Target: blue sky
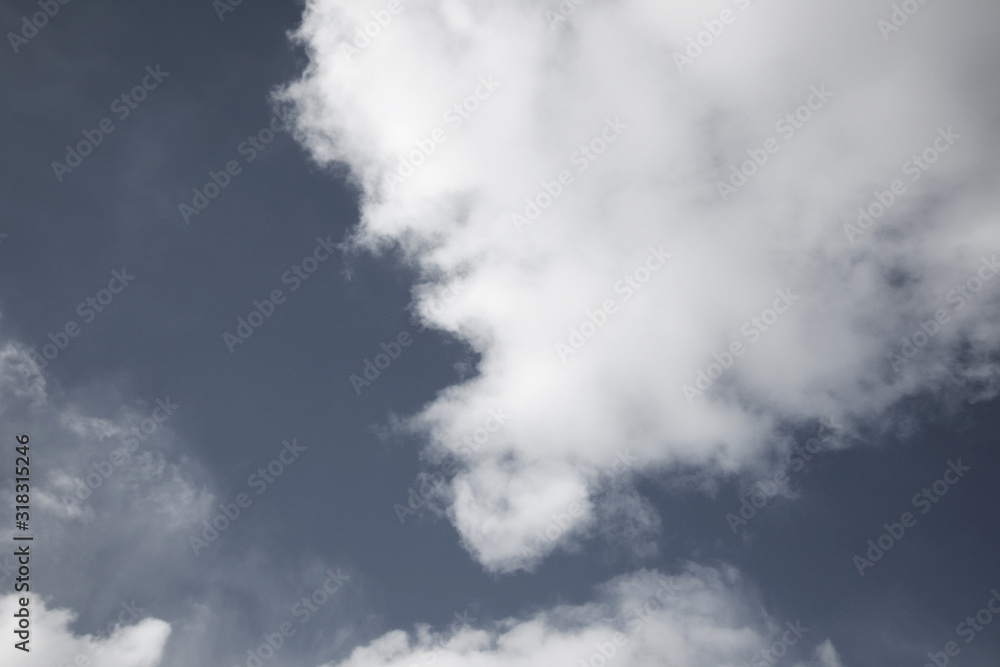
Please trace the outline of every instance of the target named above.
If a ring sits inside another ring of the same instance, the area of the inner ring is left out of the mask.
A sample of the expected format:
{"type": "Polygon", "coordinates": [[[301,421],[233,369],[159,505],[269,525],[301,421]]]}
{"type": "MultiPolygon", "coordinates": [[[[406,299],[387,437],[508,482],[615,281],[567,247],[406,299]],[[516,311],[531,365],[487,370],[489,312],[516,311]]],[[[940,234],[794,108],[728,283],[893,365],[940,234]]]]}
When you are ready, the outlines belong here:
{"type": "MultiPolygon", "coordinates": [[[[997,363],[996,88],[995,9],[990,3],[804,6],[790,2],[468,2],[464,0],[266,3],[195,0],[154,7],[122,3],[7,3],[0,11],[5,32],[0,269],[0,408],[5,446],[0,487],[5,516],[14,517],[14,436],[29,433],[32,448],[32,652],[1,646],[7,664],[68,666],[81,657],[107,667],[539,664],[838,667],[854,665],[989,664],[1000,656],[994,505],[997,363]]],[[[0,607],[6,620],[17,606],[11,566],[0,556],[0,607]]],[[[14,545],[11,518],[0,537],[14,545]]]]}

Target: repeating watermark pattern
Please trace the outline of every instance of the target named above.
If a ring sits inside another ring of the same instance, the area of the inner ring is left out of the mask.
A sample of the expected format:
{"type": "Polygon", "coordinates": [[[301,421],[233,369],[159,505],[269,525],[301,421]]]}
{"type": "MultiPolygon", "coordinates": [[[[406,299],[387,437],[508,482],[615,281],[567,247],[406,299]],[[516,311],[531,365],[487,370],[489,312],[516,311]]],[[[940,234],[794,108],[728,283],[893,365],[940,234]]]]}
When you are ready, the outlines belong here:
{"type": "MultiPolygon", "coordinates": [[[[697,369],[694,385],[684,384],[681,389],[689,404],[693,404],[695,398],[701,396],[713,386],[717,380],[733,366],[736,359],[744,354],[747,348],[740,340],[731,342],[727,348],[720,353],[713,353],[714,361],[709,363],[706,370],[697,369]]],[[[800,297],[792,292],[791,288],[775,290],[777,297],[770,308],[765,308],[760,314],[744,322],[740,329],[741,333],[748,338],[750,344],[756,343],[778,320],[800,297]]]]}
{"type": "MultiPolygon", "coordinates": [[[[918,518],[910,512],[903,512],[897,523],[883,523],[884,532],[876,538],[867,541],[868,548],[863,555],[854,555],[852,560],[860,576],[864,576],[866,569],[872,567],[905,536],[906,530],[915,527],[918,518]]],[[[915,494],[911,500],[913,507],[920,510],[920,514],[927,514],[948,492],[951,487],[959,482],[971,468],[962,464],[960,457],[955,461],[949,460],[942,477],[915,494]]]]}
{"type": "Polygon", "coordinates": [[[796,444],[784,459],[784,466],[776,469],[763,480],[759,481],[746,493],[741,498],[741,504],[736,513],[730,512],[725,515],[725,519],[734,535],[765,508],[770,500],[777,496],[781,487],[787,485],[791,478],[790,472],[798,472],[804,469],[807,462],[811,461],[813,457],[824,451],[826,441],[832,440],[841,427],[832,416],[829,422],[822,420],[816,435],[801,445],[796,444]]]}
{"type": "Polygon", "coordinates": [[[411,0],[389,0],[384,9],[371,12],[372,20],[368,21],[361,26],[357,26],[354,31],[354,38],[351,43],[341,42],[339,49],[341,59],[340,66],[350,63],[352,59],[370,46],[374,39],[381,35],[383,30],[392,22],[394,16],[398,15],[404,7],[409,5],[411,0]]]}
{"type": "Polygon", "coordinates": [[[19,53],[21,48],[37,35],[61,10],[61,6],[67,5],[72,0],[40,0],[36,3],[41,10],[29,16],[22,16],[19,32],[8,32],[7,37],[15,54],[19,53]]]}
{"type": "MultiPolygon", "coordinates": [[[[253,499],[247,492],[239,492],[232,502],[218,504],[219,512],[209,519],[202,521],[204,527],[199,536],[195,535],[189,536],[188,541],[193,552],[196,557],[242,516],[245,510],[252,505],[253,499]]],[[[284,472],[287,468],[297,461],[302,452],[306,451],[306,447],[298,445],[296,439],[292,438],[290,443],[287,439],[282,442],[282,448],[274,459],[248,476],[245,484],[255,491],[256,495],[263,494],[284,472]]]]}
{"type": "MultiPolygon", "coordinates": [[[[907,191],[906,183],[901,179],[894,179],[886,190],[873,192],[873,200],[867,206],[858,208],[856,226],[846,223],[843,227],[845,234],[852,245],[858,237],[863,236],[907,191]]],[[[917,182],[961,137],[949,126],[945,128],[938,128],[936,137],[930,145],[904,162],[901,167],[903,175],[908,176],[911,183],[917,182]]]]}
{"type": "Polygon", "coordinates": [[[213,0],[212,5],[221,23],[225,21],[226,14],[234,12],[238,6],[242,5],[244,0],[213,0]]]}
{"type": "Polygon", "coordinates": [[[327,603],[329,596],[338,591],[351,577],[342,573],[338,566],[336,574],[327,568],[326,573],[328,577],[321,586],[316,588],[311,594],[304,596],[291,609],[292,616],[298,618],[301,625],[307,623],[320,608],[327,603]]]}
{"type": "Polygon", "coordinates": [[[652,615],[662,609],[667,600],[674,598],[678,594],[674,577],[660,577],[654,593],[636,608],[630,610],[625,616],[625,631],[614,632],[608,641],[595,643],[595,650],[586,658],[578,659],[578,667],[604,667],[615,658],[621,648],[625,647],[633,637],[641,631],[652,615]]]}
{"type": "Polygon", "coordinates": [[[393,361],[400,357],[404,349],[413,343],[413,337],[406,331],[401,331],[395,340],[388,343],[381,343],[379,348],[383,351],[374,356],[374,363],[371,359],[365,358],[363,365],[362,377],[356,374],[351,374],[348,378],[357,395],[360,396],[362,388],[369,386],[380,377],[381,373],[389,368],[393,361]]]}
{"type": "MultiPolygon", "coordinates": [[[[563,169],[550,181],[543,180],[540,184],[540,188],[534,196],[526,197],[524,210],[520,213],[515,212],[508,215],[518,233],[522,233],[523,227],[533,224],[553,203],[563,195],[567,188],[576,181],[570,169],[563,169]]],[[[607,118],[603,127],[598,134],[585,144],[581,144],[569,157],[569,161],[576,169],[577,173],[584,172],[607,151],[609,146],[617,140],[628,126],[617,116],[613,119],[607,118]]]]}
{"type": "MultiPolygon", "coordinates": [[[[619,312],[619,306],[614,297],[603,300],[598,309],[586,311],[585,318],[578,325],[571,327],[569,336],[566,342],[559,341],[555,343],[555,350],[563,364],[567,363],[568,357],[580,351],[595,334],[607,324],[610,317],[619,312]]],[[[647,260],[627,273],[613,285],[614,293],[623,295],[623,302],[627,302],[647,284],[652,276],[663,267],[672,256],[661,244],[658,248],[649,247],[647,260]]]]}
{"type": "MultiPolygon", "coordinates": [[[[273,315],[278,307],[286,302],[287,296],[281,288],[274,288],[265,298],[252,300],[253,308],[245,318],[241,316],[237,317],[234,333],[226,331],[222,332],[222,339],[230,354],[234,354],[236,347],[248,341],[255,331],[260,327],[273,315]]],[[[309,255],[283,272],[280,278],[281,284],[290,285],[289,292],[295,292],[315,273],[322,264],[329,260],[337,246],[332,240],[332,234],[325,238],[316,237],[317,244],[309,255]]]]}
{"type": "Polygon", "coordinates": [[[144,442],[155,434],[162,424],[179,409],[180,405],[174,404],[169,396],[164,399],[157,399],[150,416],[141,420],[138,425],[133,425],[129,430],[129,434],[121,437],[122,446],[112,451],[107,458],[91,463],[94,472],[88,473],[82,480],[78,480],[72,498],[64,494],[62,500],[63,504],[68,507],[76,507],[78,502],[84,502],[113,475],[115,471],[129,461],[133,452],[139,448],[140,442],[144,442]]]}
{"type": "MultiPolygon", "coordinates": [[[[952,319],[947,308],[936,309],[932,318],[920,322],[919,328],[910,335],[902,337],[899,352],[889,352],[887,357],[893,370],[897,373],[914,359],[919,353],[952,319]]],[[[956,313],[976,298],[987,282],[1000,272],[1000,265],[997,261],[995,253],[989,258],[983,256],[976,272],[963,283],[956,286],[946,294],[946,303],[952,306],[956,313]]]]}
{"type": "Polygon", "coordinates": [[[544,11],[544,17],[549,22],[549,31],[555,31],[561,24],[566,22],[577,10],[580,5],[584,4],[588,0],[562,0],[557,7],[555,11],[548,9],[544,11]]]}
{"type": "Polygon", "coordinates": [[[488,443],[493,435],[502,429],[510,417],[502,407],[491,409],[483,423],[461,439],[462,444],[455,449],[458,458],[450,457],[437,469],[430,473],[422,472],[417,475],[414,485],[407,489],[406,504],[396,503],[392,507],[401,525],[405,523],[407,517],[414,514],[429,503],[440,488],[460,467],[460,461],[468,461],[479,450],[488,443]]]}
{"type": "Polygon", "coordinates": [[[802,625],[801,620],[797,619],[794,624],[790,621],[785,623],[785,629],[780,638],[774,642],[768,647],[760,651],[752,657],[748,663],[748,667],[767,667],[775,664],[787,653],[789,648],[799,642],[810,629],[802,625]]]}
{"type": "MultiPolygon", "coordinates": [[[[454,620],[448,625],[448,635],[455,636],[459,631],[472,629],[472,623],[476,621],[476,618],[470,615],[467,608],[461,612],[453,612],[454,620]]],[[[411,667],[428,666],[435,663],[441,654],[441,645],[438,645],[428,651],[423,651],[418,654],[419,662],[410,663],[407,667],[411,667]]]]}
{"type": "MultiPolygon", "coordinates": [[[[717,18],[706,19],[702,23],[705,29],[700,31],[695,35],[689,36],[686,41],[686,47],[683,53],[675,51],[672,55],[679,72],[683,74],[684,68],[694,64],[719,39],[729,26],[736,22],[738,16],[732,9],[724,9],[717,18]]],[[[747,10],[752,4],[753,0],[731,0],[742,11],[747,10]]]]}
{"type": "MultiPolygon", "coordinates": [[[[385,182],[391,192],[411,176],[437,152],[438,145],[444,143],[449,136],[444,128],[436,127],[424,138],[413,141],[415,148],[407,154],[398,156],[399,160],[396,170],[386,175],[385,182]]],[[[480,108],[481,104],[490,98],[502,84],[492,75],[478,77],[478,84],[472,93],[453,105],[443,114],[442,118],[452,130],[457,130],[480,108]]]]}
{"type": "MultiPolygon", "coordinates": [[[[990,592],[991,596],[985,605],[973,616],[968,616],[956,626],[955,633],[964,640],[965,644],[971,643],[992,621],[995,615],[1000,616],[1000,591],[993,587],[990,592]],[[996,608],[993,603],[997,603],[996,608]]],[[[946,667],[952,658],[958,656],[961,652],[961,648],[956,641],[948,641],[940,652],[928,652],[927,656],[929,660],[923,667],[946,667]]]]}
{"type": "MultiPolygon", "coordinates": [[[[436,317],[441,315],[465,293],[465,286],[458,283],[450,283],[437,289],[433,293],[426,296],[425,305],[426,309],[430,311],[431,316],[436,317]]],[[[417,327],[416,333],[423,333],[428,327],[427,322],[421,321],[417,327]]]]}
{"type": "Polygon", "coordinates": [[[238,156],[243,159],[243,165],[238,157],[225,162],[223,168],[218,171],[209,170],[208,179],[202,187],[194,187],[192,191],[193,195],[190,203],[179,203],[178,210],[186,225],[191,224],[191,218],[200,215],[243,171],[244,166],[253,162],[274,140],[276,136],[287,128],[288,117],[275,113],[265,127],[250,135],[238,145],[236,151],[238,156]]]}
{"type": "MultiPolygon", "coordinates": [[[[103,142],[106,136],[112,133],[117,128],[109,116],[98,121],[95,128],[82,130],[83,139],[74,146],[66,144],[64,162],[52,161],[51,165],[57,181],[61,183],[66,175],[72,172],[82,164],[83,160],[94,152],[103,142]]],[[[128,91],[115,98],[110,105],[110,111],[115,114],[119,121],[123,121],[129,117],[148,96],[154,90],[171,74],[162,71],[158,63],[155,68],[150,66],[145,67],[146,75],[128,91]]]]}
{"type": "MultiPolygon", "coordinates": [[[[124,267],[120,270],[113,270],[107,288],[100,289],[94,296],[88,297],[77,306],[76,312],[82,319],[84,325],[90,324],[111,305],[116,296],[122,293],[131,282],[135,280],[135,276],[128,273],[127,268],[124,267]]],[[[42,345],[41,354],[33,347],[28,349],[27,353],[32,362],[43,370],[50,362],[56,359],[83,330],[82,326],[75,319],[71,319],[55,333],[48,332],[47,337],[51,342],[42,345]]],[[[28,375],[28,368],[21,368],[22,375],[28,375]]]]}
{"type": "Polygon", "coordinates": [[[885,41],[888,42],[891,35],[898,31],[909,22],[910,18],[916,14],[929,0],[905,0],[900,4],[892,4],[893,10],[888,19],[881,18],[875,23],[885,41]]]}
{"type": "MultiPolygon", "coordinates": [[[[304,625],[350,580],[350,576],[342,573],[339,566],[335,573],[330,569],[324,570],[327,577],[321,585],[292,606],[291,614],[297,621],[299,625],[304,625]]],[[[246,652],[247,658],[243,663],[235,663],[232,667],[262,667],[264,663],[272,659],[285,644],[286,640],[295,635],[298,629],[293,621],[285,620],[274,631],[265,633],[261,636],[262,642],[255,647],[248,648],[246,652]]]]}
{"type": "Polygon", "coordinates": [[[748,158],[738,165],[732,167],[728,182],[716,181],[716,188],[723,202],[747,184],[768,162],[771,156],[779,152],[783,141],[787,142],[795,136],[834,95],[827,89],[825,84],[810,87],[810,93],[805,102],[794,110],[779,118],[774,124],[775,131],[780,133],[781,139],[771,137],[764,141],[762,147],[747,149],[748,158]]]}
{"type": "MultiPolygon", "coordinates": [[[[531,559],[543,556],[548,552],[550,546],[562,538],[574,523],[573,519],[583,516],[585,507],[582,503],[587,499],[586,494],[568,504],[563,512],[558,512],[549,516],[551,521],[544,527],[535,531],[533,541],[522,547],[520,554],[522,558],[531,559]]],[[[630,453],[627,449],[615,451],[615,459],[609,468],[601,473],[599,478],[612,479],[627,473],[639,459],[630,453]]]]}

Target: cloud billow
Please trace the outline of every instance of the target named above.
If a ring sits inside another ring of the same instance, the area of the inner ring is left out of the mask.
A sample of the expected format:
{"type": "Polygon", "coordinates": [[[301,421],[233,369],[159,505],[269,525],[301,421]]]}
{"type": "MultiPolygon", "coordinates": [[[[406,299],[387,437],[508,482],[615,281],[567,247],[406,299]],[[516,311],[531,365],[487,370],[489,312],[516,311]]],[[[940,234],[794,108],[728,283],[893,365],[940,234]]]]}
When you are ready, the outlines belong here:
{"type": "Polygon", "coordinates": [[[651,0],[581,3],[553,27],[554,3],[443,0],[403,4],[361,49],[345,50],[384,3],[311,0],[295,38],[308,51],[309,67],[277,96],[293,109],[295,134],[319,163],[343,168],[360,192],[361,221],[353,240],[359,249],[399,248],[421,271],[413,308],[421,323],[454,334],[480,355],[477,376],[444,390],[410,422],[429,437],[428,457],[450,456],[489,409],[504,405],[511,422],[450,480],[446,509],[466,548],[489,570],[509,573],[538,563],[538,533],[582,495],[584,504],[560,539],[544,543],[545,554],[598,531],[603,473],[625,445],[640,459],[633,474],[663,474],[676,465],[694,466],[709,476],[731,474],[787,451],[778,429],[834,416],[848,424],[893,428],[886,412],[908,397],[935,391],[953,400],[982,399],[996,391],[997,283],[984,280],[962,309],[948,302],[949,291],[966,284],[1000,248],[994,217],[997,133],[988,109],[998,87],[982,14],[996,18],[997,8],[985,1],[924,9],[886,43],[878,29],[879,13],[859,0],[809,8],[793,2],[658,3],[651,0]],[[950,318],[904,363],[894,363],[907,338],[944,308],[950,318]],[[675,59],[725,12],[730,21],[681,69],[675,59]],[[670,255],[657,272],[640,272],[652,247],[670,255]],[[431,307],[443,289],[462,293],[446,308],[431,307]],[[883,210],[868,224],[874,202],[883,210]],[[848,228],[866,225],[858,238],[848,228]]]}

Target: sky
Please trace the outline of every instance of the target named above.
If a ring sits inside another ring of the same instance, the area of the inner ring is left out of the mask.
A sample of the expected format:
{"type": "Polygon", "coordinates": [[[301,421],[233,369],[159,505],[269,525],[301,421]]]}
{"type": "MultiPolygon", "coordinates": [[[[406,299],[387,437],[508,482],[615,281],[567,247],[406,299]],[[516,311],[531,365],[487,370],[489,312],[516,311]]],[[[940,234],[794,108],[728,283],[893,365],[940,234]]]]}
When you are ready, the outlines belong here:
{"type": "Polygon", "coordinates": [[[414,665],[667,665],[681,667],[994,665],[1000,658],[1000,571],[996,566],[996,434],[1000,428],[1000,232],[996,220],[1000,146],[995,2],[618,1],[381,0],[280,2],[186,0],[165,4],[20,0],[0,5],[0,132],[5,150],[0,165],[0,613],[4,664],[55,667],[410,667],[414,665]],[[15,478],[30,455],[28,491],[15,478]]]}

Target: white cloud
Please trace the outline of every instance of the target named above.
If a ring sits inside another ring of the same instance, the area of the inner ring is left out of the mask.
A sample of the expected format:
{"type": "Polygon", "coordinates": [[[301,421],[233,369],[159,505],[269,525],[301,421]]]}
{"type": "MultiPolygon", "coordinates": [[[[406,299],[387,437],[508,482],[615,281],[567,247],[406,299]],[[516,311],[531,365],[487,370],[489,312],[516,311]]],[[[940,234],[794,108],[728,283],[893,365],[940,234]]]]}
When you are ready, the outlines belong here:
{"type": "MultiPolygon", "coordinates": [[[[642,571],[619,577],[599,587],[597,601],[577,606],[559,606],[522,619],[510,618],[488,625],[459,612],[449,632],[435,632],[426,626],[418,626],[414,632],[392,631],[353,651],[338,667],[405,667],[412,664],[435,664],[441,667],[518,665],[525,667],[555,664],[580,665],[628,664],[641,667],[668,664],[674,667],[698,667],[706,665],[746,666],[787,635],[788,641],[780,650],[782,654],[808,654],[806,647],[815,644],[808,624],[791,623],[797,634],[760,611],[755,595],[744,587],[737,573],[730,568],[718,569],[689,565],[681,575],[668,577],[653,571],[642,571]]],[[[798,667],[841,667],[828,639],[817,648],[814,660],[798,667]]]]}
{"type": "MultiPolygon", "coordinates": [[[[161,661],[165,644],[171,632],[170,624],[154,618],[146,618],[133,624],[123,625],[106,637],[90,635],[77,635],[68,628],[75,618],[73,611],[60,608],[48,609],[43,598],[32,594],[28,607],[30,622],[29,654],[15,649],[12,641],[4,641],[0,653],[5,659],[5,664],[23,664],[26,657],[34,664],[55,667],[79,667],[83,665],[99,665],[103,667],[157,667],[161,661]]],[[[17,595],[7,595],[0,599],[0,616],[9,621],[20,608],[17,595]]]]}
{"type": "Polygon", "coordinates": [[[947,300],[949,290],[975,276],[982,258],[1000,250],[996,212],[996,49],[990,31],[1000,9],[988,2],[927,6],[887,43],[877,28],[879,10],[860,0],[805,6],[795,2],[586,2],[552,31],[543,11],[557,4],[501,0],[406,2],[384,27],[370,23],[367,43],[356,33],[388,5],[381,1],[309,0],[299,38],[309,51],[310,69],[281,96],[298,107],[297,135],[321,163],[346,163],[362,191],[361,247],[400,246],[423,272],[414,307],[424,322],[456,334],[481,355],[478,376],[447,389],[413,421],[431,435],[430,455],[452,454],[492,408],[503,407],[512,418],[454,479],[449,514],[469,551],[489,569],[509,572],[537,561],[520,553],[575,493],[590,493],[589,505],[548,551],[593,528],[598,476],[627,444],[649,474],[680,464],[728,474],[785,445],[774,427],[835,415],[847,423],[874,420],[905,396],[945,388],[952,397],[993,395],[997,378],[997,281],[989,282],[962,310],[947,300]],[[850,243],[844,227],[898,178],[906,186],[878,225],[850,243]],[[897,375],[886,357],[941,308],[949,320],[897,375]],[[745,351],[705,394],[689,402],[681,391],[737,340],[745,351]],[[681,73],[674,56],[726,8],[737,18],[681,73]],[[777,148],[744,186],[722,198],[717,184],[766,147],[777,148]],[[555,344],[571,345],[571,329],[588,328],[588,313],[603,326],[563,363],[555,344]],[[903,164],[935,143],[947,149],[925,173],[903,164]],[[461,297],[444,307],[432,297],[448,289],[460,289],[461,297]],[[531,224],[513,223],[512,214],[535,217],[532,206],[545,207],[531,224]],[[951,127],[961,137],[938,141],[938,129],[951,127]],[[627,273],[645,281],[639,290],[623,281],[627,273]],[[596,313],[611,298],[614,313],[596,313]],[[673,255],[662,265],[650,252],[673,255]],[[593,160],[580,150],[593,141],[593,160]]]}

